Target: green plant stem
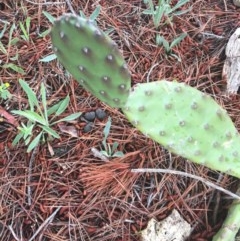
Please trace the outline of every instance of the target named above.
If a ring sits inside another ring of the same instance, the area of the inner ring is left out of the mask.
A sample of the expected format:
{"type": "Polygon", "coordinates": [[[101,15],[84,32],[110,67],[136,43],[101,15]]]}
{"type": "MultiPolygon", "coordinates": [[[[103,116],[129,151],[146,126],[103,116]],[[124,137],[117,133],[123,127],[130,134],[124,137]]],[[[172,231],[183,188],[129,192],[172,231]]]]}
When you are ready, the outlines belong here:
{"type": "MultiPolygon", "coordinates": [[[[234,200],[229,209],[228,214],[221,228],[213,238],[213,240],[211,241],[234,241],[235,239],[235,237],[240,228],[240,201],[238,200],[234,200]]],[[[236,194],[240,195],[240,183],[237,191],[236,194]]]]}

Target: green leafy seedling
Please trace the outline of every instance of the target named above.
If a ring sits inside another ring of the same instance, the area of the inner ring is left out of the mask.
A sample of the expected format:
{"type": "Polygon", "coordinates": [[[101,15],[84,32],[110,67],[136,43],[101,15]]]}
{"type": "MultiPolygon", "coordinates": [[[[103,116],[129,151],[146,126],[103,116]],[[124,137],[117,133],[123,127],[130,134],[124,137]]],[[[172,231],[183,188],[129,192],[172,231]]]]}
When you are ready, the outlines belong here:
{"type": "Polygon", "coordinates": [[[68,107],[70,99],[68,96],[51,107],[48,108],[47,104],[46,91],[44,84],[42,82],[40,93],[41,97],[42,105],[40,105],[36,95],[26,82],[20,78],[19,82],[21,86],[27,95],[30,109],[26,110],[13,110],[12,113],[19,115],[26,118],[28,121],[27,127],[23,122],[21,127],[19,127],[19,132],[13,141],[13,145],[15,145],[22,139],[24,139],[25,143],[28,147],[27,152],[31,151],[37,146],[38,146],[41,140],[45,142],[44,134],[48,134],[49,139],[60,138],[59,134],[51,127],[60,122],[68,121],[72,121],[79,117],[82,113],[75,113],[63,118],[57,119],[66,109],[68,107]],[[37,128],[41,128],[39,134],[33,139],[34,133],[37,128]]]}
{"type": "Polygon", "coordinates": [[[110,157],[120,157],[124,156],[123,152],[121,151],[117,151],[117,149],[119,145],[117,142],[114,142],[112,146],[111,145],[107,143],[107,139],[109,135],[111,126],[111,117],[108,117],[108,120],[103,131],[104,137],[102,143],[104,150],[101,150],[100,153],[101,153],[105,156],[109,158],[110,157]]]}
{"type": "Polygon", "coordinates": [[[14,63],[14,61],[18,61],[18,53],[16,53],[16,55],[12,57],[9,56],[10,50],[12,46],[16,45],[16,44],[19,40],[20,39],[16,37],[12,37],[14,36],[14,32],[16,29],[16,25],[14,24],[11,25],[9,32],[8,42],[7,46],[5,45],[1,42],[1,38],[3,37],[5,32],[7,31],[7,26],[10,25],[6,22],[3,29],[0,34],[0,51],[4,54],[6,55],[6,62],[1,64],[0,67],[1,67],[7,70],[14,71],[20,74],[24,75],[25,73],[25,72],[21,67],[14,63]]]}
{"type": "Polygon", "coordinates": [[[180,57],[173,53],[173,48],[179,44],[187,35],[187,33],[183,33],[181,34],[177,37],[170,43],[162,36],[159,35],[161,34],[157,34],[156,37],[156,41],[157,45],[163,46],[165,50],[165,53],[168,55],[170,55],[174,57],[180,62],[181,62],[180,57]]]}
{"type": "Polygon", "coordinates": [[[21,36],[22,39],[28,42],[29,42],[30,38],[29,39],[30,30],[31,18],[29,17],[27,17],[25,21],[25,23],[21,22],[19,23],[20,27],[21,30],[23,34],[21,36]]]}
{"type": "Polygon", "coordinates": [[[26,126],[24,123],[21,123],[21,126],[18,127],[19,132],[14,139],[12,143],[14,147],[20,140],[21,139],[23,139],[25,143],[25,145],[28,145],[31,139],[33,134],[32,131],[33,133],[33,129],[35,126],[35,124],[30,121],[29,120],[26,126]]]}
{"type": "Polygon", "coordinates": [[[161,5],[156,7],[154,7],[154,5],[152,1],[153,0],[145,0],[144,3],[149,5],[149,9],[144,10],[143,13],[143,14],[150,15],[152,16],[154,25],[157,29],[158,28],[163,17],[166,9],[166,6],[165,5],[161,5]]]}
{"type": "Polygon", "coordinates": [[[11,63],[6,64],[2,65],[2,68],[6,69],[10,69],[16,72],[17,73],[24,75],[25,75],[25,71],[21,67],[16,65],[17,64],[11,63]]]}
{"type": "Polygon", "coordinates": [[[10,99],[11,98],[11,94],[8,89],[10,85],[9,83],[2,83],[0,86],[0,98],[2,98],[4,100],[10,99]]]}
{"type": "Polygon", "coordinates": [[[44,16],[48,19],[49,22],[53,24],[56,19],[56,18],[46,11],[43,11],[44,16]]]}
{"type": "Polygon", "coordinates": [[[151,15],[153,19],[154,26],[157,28],[159,27],[163,17],[166,17],[169,23],[171,23],[174,15],[177,16],[184,14],[190,11],[192,9],[190,8],[185,10],[177,11],[176,10],[178,9],[188,2],[190,1],[188,0],[179,0],[172,8],[171,4],[171,0],[158,0],[158,5],[155,7],[152,0],[144,0],[144,3],[148,5],[149,7],[149,9],[144,10],[143,13],[147,15],[151,15]]]}
{"type": "Polygon", "coordinates": [[[3,28],[0,32],[0,39],[2,39],[2,37],[3,37],[5,32],[6,32],[7,27],[9,24],[10,23],[6,21],[5,23],[4,21],[4,27],[3,28]]]}

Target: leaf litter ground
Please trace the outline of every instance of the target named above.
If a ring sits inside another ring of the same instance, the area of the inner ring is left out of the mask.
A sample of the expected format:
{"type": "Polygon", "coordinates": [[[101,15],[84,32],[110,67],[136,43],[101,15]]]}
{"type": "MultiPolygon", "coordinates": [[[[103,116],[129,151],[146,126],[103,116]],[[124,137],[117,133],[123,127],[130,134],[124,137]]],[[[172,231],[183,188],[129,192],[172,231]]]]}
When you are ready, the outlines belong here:
{"type": "Polygon", "coordinates": [[[16,240],[107,240],[139,240],[139,232],[147,226],[147,222],[153,217],[160,221],[168,216],[173,209],[177,209],[185,219],[192,224],[193,230],[190,240],[202,241],[210,240],[222,224],[231,200],[227,195],[209,187],[204,183],[185,176],[179,176],[172,174],[139,174],[130,172],[131,168],[159,168],[179,170],[203,178],[231,191],[236,189],[236,180],[203,167],[189,162],[183,158],[173,155],[140,133],[131,126],[120,112],[104,105],[81,88],[64,70],[56,61],[43,63],[38,60],[52,53],[49,35],[42,37],[38,35],[50,28],[51,24],[42,13],[46,11],[56,17],[66,12],[82,10],[87,17],[93,12],[97,5],[101,4],[101,11],[97,21],[102,30],[114,29],[110,33],[111,38],[115,40],[122,52],[131,71],[133,84],[160,79],[176,79],[209,94],[228,111],[238,130],[240,130],[240,99],[238,95],[225,96],[226,82],[221,76],[225,53],[225,48],[229,38],[239,24],[239,11],[230,1],[204,0],[191,0],[182,9],[192,6],[191,11],[172,20],[172,25],[167,24],[158,29],[154,27],[151,16],[142,14],[146,7],[143,1],[127,1],[123,0],[103,1],[78,0],[68,1],[15,1],[7,0],[0,3],[0,29],[3,29],[6,22],[6,30],[1,38],[1,42],[6,51],[0,51],[0,82],[10,83],[11,99],[0,102],[0,227],[1,239],[5,241],[16,240]],[[28,108],[28,99],[18,83],[19,78],[25,79],[37,94],[43,81],[46,86],[49,104],[53,104],[69,95],[71,101],[62,118],[74,112],[89,112],[101,107],[113,120],[108,140],[108,144],[119,143],[118,150],[125,153],[124,157],[104,161],[93,152],[91,148],[102,149],[103,130],[107,120],[95,120],[93,129],[87,133],[82,132],[86,123],[80,119],[65,126],[53,126],[62,138],[39,146],[31,154],[26,153],[27,148],[21,143],[15,148],[11,144],[17,132],[16,128],[21,119],[11,115],[11,110],[28,108]],[[155,35],[159,33],[170,42],[182,32],[187,32],[188,36],[174,48],[174,53],[181,59],[181,63],[171,56],[167,58],[163,47],[156,46],[155,35]],[[20,22],[24,23],[27,17],[31,18],[29,33],[29,41],[23,40],[20,22]],[[13,64],[21,69],[16,71],[3,64],[13,64]],[[20,40],[14,45],[9,44],[9,38],[20,40]],[[15,23],[15,27],[11,36],[11,28],[15,23]]]}

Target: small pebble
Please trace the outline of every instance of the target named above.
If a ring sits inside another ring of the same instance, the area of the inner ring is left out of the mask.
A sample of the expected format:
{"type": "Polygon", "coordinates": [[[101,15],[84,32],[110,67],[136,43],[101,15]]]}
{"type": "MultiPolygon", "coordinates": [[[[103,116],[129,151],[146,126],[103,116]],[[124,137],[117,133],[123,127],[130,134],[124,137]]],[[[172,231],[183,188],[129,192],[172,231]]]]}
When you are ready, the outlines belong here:
{"type": "Polygon", "coordinates": [[[88,133],[89,132],[93,129],[94,125],[92,122],[87,123],[84,127],[83,130],[84,133],[88,133]]]}
{"type": "Polygon", "coordinates": [[[106,112],[103,110],[99,108],[96,110],[96,116],[100,121],[105,119],[107,116],[106,112]]]}
{"type": "Polygon", "coordinates": [[[92,112],[86,112],[84,115],[84,117],[87,121],[92,122],[95,120],[96,115],[94,111],[90,111],[92,112]]]}

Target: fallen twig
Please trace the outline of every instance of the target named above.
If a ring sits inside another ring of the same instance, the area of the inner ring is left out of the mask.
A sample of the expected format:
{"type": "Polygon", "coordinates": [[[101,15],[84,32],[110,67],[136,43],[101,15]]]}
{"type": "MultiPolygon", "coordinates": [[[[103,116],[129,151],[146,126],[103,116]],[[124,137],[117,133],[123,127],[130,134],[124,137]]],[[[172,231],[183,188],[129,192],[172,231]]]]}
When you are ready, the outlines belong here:
{"type": "Polygon", "coordinates": [[[164,173],[178,175],[184,176],[200,181],[204,183],[208,186],[216,189],[232,197],[232,198],[240,200],[240,196],[235,194],[234,193],[223,188],[201,177],[191,174],[179,171],[166,169],[162,169],[144,168],[140,168],[138,169],[131,169],[131,172],[138,173],[144,173],[148,172],[157,173],[164,173]]]}

